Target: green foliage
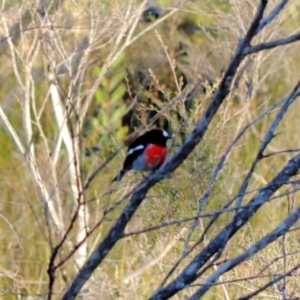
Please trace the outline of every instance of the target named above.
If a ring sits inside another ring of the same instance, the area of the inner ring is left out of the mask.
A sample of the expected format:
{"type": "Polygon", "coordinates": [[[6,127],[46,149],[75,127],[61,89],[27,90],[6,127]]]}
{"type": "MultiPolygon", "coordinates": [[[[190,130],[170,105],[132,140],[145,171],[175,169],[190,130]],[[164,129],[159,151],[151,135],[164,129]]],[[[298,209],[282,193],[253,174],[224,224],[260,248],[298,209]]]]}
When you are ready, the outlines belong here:
{"type": "MultiPolygon", "coordinates": [[[[125,103],[122,100],[126,92],[126,88],[123,82],[125,75],[126,75],[121,65],[124,59],[125,54],[121,54],[115,61],[111,67],[107,76],[104,77],[95,93],[90,116],[85,123],[83,129],[88,138],[88,142],[91,146],[98,145],[104,152],[101,153],[108,155],[110,151],[107,151],[110,147],[111,136],[112,132],[117,140],[123,140],[128,130],[126,126],[122,126],[122,117],[127,107],[125,103]]],[[[94,66],[93,69],[94,76],[97,76],[101,70],[99,66],[94,66]]]]}
{"type": "MultiPolygon", "coordinates": [[[[147,123],[149,110],[160,110],[175,137],[172,141],[171,154],[175,152],[200,118],[207,105],[237,42],[236,25],[229,20],[235,19],[228,1],[219,0],[202,6],[195,2],[187,9],[176,14],[156,27],[157,31],[161,36],[161,42],[154,31],[150,31],[124,51],[111,66],[95,92],[87,117],[84,121],[82,156],[89,155],[97,148],[98,155],[93,163],[91,158],[82,161],[83,177],[97,164],[105,160],[123,142],[128,131],[128,123],[123,123],[123,117],[128,108],[129,91],[137,96],[138,102],[134,117],[140,123],[134,124],[133,129],[147,123]],[[188,79],[203,78],[205,91],[193,99],[188,111],[180,102],[170,102],[178,93],[174,78],[174,72],[179,82],[184,74],[188,74],[188,79]],[[228,23],[218,26],[220,12],[225,12],[228,23]],[[167,45],[167,52],[174,66],[170,64],[162,45],[167,45]],[[207,27],[205,33],[199,29],[199,24],[207,27]],[[217,16],[211,12],[217,7],[217,16]],[[180,122],[184,118],[185,126],[180,122]]],[[[289,90],[293,80],[297,77],[299,66],[298,52],[294,51],[282,58],[275,53],[262,62],[256,75],[258,81],[268,73],[268,78],[259,83],[259,92],[250,99],[246,99],[243,83],[235,86],[215,117],[202,141],[185,161],[173,174],[151,189],[126,230],[130,231],[141,230],[164,223],[194,216],[217,162],[241,127],[252,120],[289,90]],[[272,74],[269,68],[282,62],[289,67],[276,69],[272,74]]],[[[16,299],[15,294],[34,295],[45,292],[48,287],[47,267],[50,249],[40,197],[25,160],[17,152],[7,133],[2,130],[0,134],[0,164],[2,171],[0,176],[1,200],[0,205],[1,213],[7,220],[0,218],[1,236],[0,257],[3,275],[0,283],[0,291],[7,300],[16,299]]],[[[192,222],[183,222],[124,239],[115,245],[108,257],[95,272],[93,286],[99,287],[98,280],[103,283],[97,292],[104,299],[145,299],[150,295],[183,252],[185,236],[176,238],[181,229],[188,229],[192,222]],[[173,248],[153,266],[125,286],[124,281],[126,275],[146,265],[163,253],[167,245],[176,240],[173,248]]],[[[232,149],[213,187],[209,201],[204,208],[204,213],[215,211],[235,195],[249,169],[261,141],[274,116],[270,114],[255,124],[232,149]]],[[[143,175],[129,172],[121,183],[110,185],[110,180],[115,176],[123,158],[123,152],[117,157],[118,165],[113,160],[91,184],[86,192],[90,214],[89,229],[102,218],[107,207],[117,202],[141,180],[143,175]]],[[[269,230],[283,218],[288,208],[285,199],[266,204],[231,242],[225,250],[228,257],[238,254],[269,230]]],[[[298,108],[299,104],[295,103],[295,108],[287,114],[288,122],[281,122],[279,135],[273,139],[269,152],[298,147],[298,108]]],[[[274,175],[290,156],[277,154],[261,161],[249,186],[249,190],[257,190],[274,175]]],[[[10,61],[5,56],[2,60],[1,91],[6,105],[11,94],[15,95],[19,90],[10,65],[9,72],[7,66],[10,61]]],[[[90,251],[103,238],[126,204],[127,198],[111,212],[107,214],[105,220],[89,240],[90,251]]],[[[243,265],[226,275],[223,280],[258,274],[262,267],[261,258],[255,258],[247,265],[243,265]]],[[[67,224],[74,209],[67,180],[59,177],[57,188],[63,195],[63,213],[67,224]]],[[[45,102],[46,108],[41,118],[41,122],[50,144],[54,143],[55,124],[50,100],[45,102]]],[[[49,158],[43,151],[43,138],[37,132],[34,141],[42,176],[48,186],[49,158]]],[[[22,140],[25,140],[22,121],[21,99],[17,100],[8,110],[8,116],[22,140]]],[[[37,111],[45,99],[48,91],[47,81],[41,76],[34,81],[37,111]]],[[[55,288],[60,293],[74,276],[73,264],[69,260],[62,270],[64,280],[58,275],[55,288]]],[[[207,233],[204,241],[194,252],[198,252],[213,235],[232,217],[233,213],[229,212],[220,218],[207,233]]],[[[88,88],[102,70],[102,61],[87,68],[83,85],[88,88]]],[[[69,14],[66,23],[76,20],[78,25],[89,24],[89,16],[82,21],[77,14],[77,6],[65,6],[69,14]]],[[[263,252],[265,263],[282,254],[280,242],[275,242],[271,253],[263,252]]],[[[201,218],[190,241],[193,242],[202,235],[204,227],[211,218],[201,218]]],[[[216,285],[204,299],[224,298],[222,288],[216,285]]],[[[226,285],[232,299],[241,296],[240,286],[226,285]]],[[[299,246],[295,230],[295,236],[287,236],[286,244],[298,250],[299,246]]],[[[104,49],[99,49],[101,59],[109,53],[111,45],[105,38],[104,49]]],[[[75,32],[71,33],[64,46],[73,48],[75,32]]],[[[35,62],[42,74],[44,57],[42,53],[35,62]]],[[[246,67],[245,80],[251,85],[253,74],[246,67]]],[[[62,163],[57,174],[67,174],[67,168],[62,163]]],[[[70,77],[57,80],[65,83],[61,92],[68,86],[70,77]]],[[[184,299],[191,290],[185,290],[176,299],[184,299]]],[[[288,18],[288,26],[293,26],[297,19],[288,18]]],[[[150,24],[139,24],[137,31],[142,30],[150,24]]],[[[107,12],[113,11],[115,5],[107,5],[107,12]]],[[[245,204],[252,196],[252,192],[244,198],[245,204]]],[[[70,250],[67,246],[62,253],[63,257],[70,250]]],[[[63,162],[68,161],[63,153],[60,158],[63,162]]],[[[111,35],[115,34],[113,27],[107,31],[111,35]]],[[[72,235],[68,241],[75,241],[76,237],[72,235]]],[[[178,267],[179,272],[188,260],[178,267]]],[[[28,31],[22,38],[26,38],[32,31],[28,31]]],[[[27,51],[24,45],[20,54],[27,51]]],[[[162,127],[163,121],[155,124],[162,127]]]]}

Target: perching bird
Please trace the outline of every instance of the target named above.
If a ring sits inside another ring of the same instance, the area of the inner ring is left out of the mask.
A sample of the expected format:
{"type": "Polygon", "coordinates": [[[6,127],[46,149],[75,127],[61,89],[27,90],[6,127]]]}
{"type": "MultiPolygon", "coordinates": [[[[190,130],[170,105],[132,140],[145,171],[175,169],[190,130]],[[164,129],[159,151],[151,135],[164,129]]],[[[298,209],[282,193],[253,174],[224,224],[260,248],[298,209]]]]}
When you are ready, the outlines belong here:
{"type": "Polygon", "coordinates": [[[162,10],[160,8],[153,6],[148,6],[143,12],[141,18],[140,17],[140,22],[144,22],[146,23],[151,22],[159,18],[162,14],[162,10]]]}
{"type": "Polygon", "coordinates": [[[159,168],[164,162],[166,158],[167,154],[167,140],[171,138],[168,133],[164,130],[158,129],[153,129],[140,136],[133,141],[129,147],[127,153],[122,169],[113,181],[120,181],[126,172],[133,169],[140,171],[153,171],[159,168]]]}

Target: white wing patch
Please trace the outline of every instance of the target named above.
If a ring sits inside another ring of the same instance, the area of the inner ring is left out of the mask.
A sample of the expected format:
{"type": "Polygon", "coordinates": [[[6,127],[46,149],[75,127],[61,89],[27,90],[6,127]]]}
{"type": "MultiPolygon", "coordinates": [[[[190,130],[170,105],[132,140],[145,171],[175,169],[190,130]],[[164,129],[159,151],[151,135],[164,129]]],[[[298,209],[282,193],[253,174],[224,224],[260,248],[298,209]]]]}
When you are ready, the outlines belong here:
{"type": "Polygon", "coordinates": [[[137,147],[133,148],[128,151],[127,156],[131,155],[132,154],[136,151],[139,150],[144,149],[144,146],[142,145],[138,145],[137,147]]]}
{"type": "Polygon", "coordinates": [[[162,133],[165,138],[169,138],[169,134],[164,130],[162,130],[162,133]]]}

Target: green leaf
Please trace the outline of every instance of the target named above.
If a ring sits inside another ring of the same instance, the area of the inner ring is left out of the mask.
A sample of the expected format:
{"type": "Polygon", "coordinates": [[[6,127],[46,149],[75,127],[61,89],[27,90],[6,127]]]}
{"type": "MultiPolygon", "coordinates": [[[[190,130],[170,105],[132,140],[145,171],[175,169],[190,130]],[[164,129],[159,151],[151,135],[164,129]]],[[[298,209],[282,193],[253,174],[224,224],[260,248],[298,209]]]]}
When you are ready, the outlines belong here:
{"type": "Polygon", "coordinates": [[[101,69],[99,66],[94,66],[93,71],[94,75],[98,75],[100,73],[101,69]]]}
{"type": "Polygon", "coordinates": [[[120,98],[121,100],[123,96],[126,91],[125,87],[123,85],[119,85],[117,89],[111,94],[111,103],[114,104],[117,102],[119,102],[120,98]]]}
{"type": "Polygon", "coordinates": [[[111,65],[111,66],[112,71],[114,69],[121,64],[124,59],[125,55],[125,53],[121,53],[114,61],[111,65]]]}
{"type": "Polygon", "coordinates": [[[105,77],[104,77],[101,82],[101,84],[99,88],[101,88],[105,90],[107,90],[108,86],[108,79],[105,77]]]}
{"type": "Polygon", "coordinates": [[[101,89],[97,89],[95,92],[95,96],[97,103],[101,103],[103,102],[105,97],[103,91],[101,89]]]}
{"type": "Polygon", "coordinates": [[[118,85],[122,85],[122,83],[120,83],[125,74],[121,72],[117,73],[116,72],[112,78],[111,77],[110,85],[110,89],[111,91],[115,89],[118,85]]]}
{"type": "Polygon", "coordinates": [[[124,111],[123,108],[117,108],[119,109],[115,109],[111,119],[112,119],[112,121],[113,123],[121,118],[123,111],[124,111]]]}
{"type": "Polygon", "coordinates": [[[105,111],[103,109],[100,114],[100,120],[99,120],[101,124],[105,127],[107,126],[109,122],[108,121],[107,115],[105,111]]]}
{"type": "Polygon", "coordinates": [[[118,131],[117,129],[116,135],[119,140],[124,140],[124,138],[125,138],[128,131],[128,127],[127,126],[123,126],[125,127],[121,127],[118,131]]]}

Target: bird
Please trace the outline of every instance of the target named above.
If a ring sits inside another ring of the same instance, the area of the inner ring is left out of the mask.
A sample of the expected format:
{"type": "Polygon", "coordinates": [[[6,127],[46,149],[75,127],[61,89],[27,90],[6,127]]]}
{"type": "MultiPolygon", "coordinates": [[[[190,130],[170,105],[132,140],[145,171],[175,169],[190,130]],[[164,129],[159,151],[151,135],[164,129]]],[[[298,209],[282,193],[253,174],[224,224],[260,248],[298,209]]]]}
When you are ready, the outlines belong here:
{"type": "Polygon", "coordinates": [[[134,169],[140,171],[154,171],[160,167],[164,162],[167,156],[167,142],[171,137],[167,131],[160,129],[153,129],[136,138],[129,146],[123,166],[122,170],[118,174],[111,182],[120,181],[127,171],[134,169]]]}
{"type": "Polygon", "coordinates": [[[148,6],[143,12],[140,19],[140,22],[143,22],[148,23],[153,21],[159,18],[162,14],[162,10],[160,8],[152,6],[148,6]]]}

